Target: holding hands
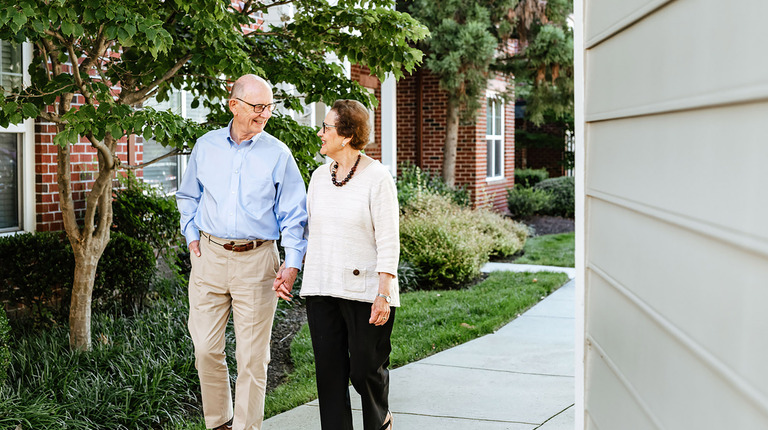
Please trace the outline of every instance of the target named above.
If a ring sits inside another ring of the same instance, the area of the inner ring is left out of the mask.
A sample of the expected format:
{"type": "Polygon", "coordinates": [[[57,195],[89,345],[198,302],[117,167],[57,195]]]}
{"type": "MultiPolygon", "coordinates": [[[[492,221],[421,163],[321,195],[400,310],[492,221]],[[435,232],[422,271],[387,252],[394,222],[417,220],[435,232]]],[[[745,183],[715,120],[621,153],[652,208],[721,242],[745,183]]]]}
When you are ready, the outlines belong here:
{"type": "Polygon", "coordinates": [[[273,283],[273,289],[276,293],[278,297],[290,302],[293,296],[291,293],[294,283],[298,274],[298,269],[293,267],[285,268],[285,263],[283,263],[278,270],[275,281],[273,283]]]}

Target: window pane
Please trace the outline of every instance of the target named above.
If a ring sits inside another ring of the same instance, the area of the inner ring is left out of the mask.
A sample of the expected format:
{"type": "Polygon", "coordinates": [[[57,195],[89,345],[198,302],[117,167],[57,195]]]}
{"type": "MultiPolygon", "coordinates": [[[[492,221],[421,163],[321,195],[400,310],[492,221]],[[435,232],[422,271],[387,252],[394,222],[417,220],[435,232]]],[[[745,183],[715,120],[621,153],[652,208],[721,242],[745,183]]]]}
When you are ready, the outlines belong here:
{"type": "Polygon", "coordinates": [[[21,45],[12,46],[8,41],[0,41],[0,85],[2,85],[6,93],[21,87],[22,82],[21,45]]]}
{"type": "Polygon", "coordinates": [[[4,133],[0,133],[0,229],[19,227],[19,204],[18,197],[19,193],[18,172],[18,137],[16,134],[4,133]]]}
{"type": "Polygon", "coordinates": [[[489,98],[487,99],[486,120],[486,134],[488,135],[492,134],[493,126],[492,127],[493,121],[493,99],[489,98]]]}
{"type": "Polygon", "coordinates": [[[495,119],[494,126],[494,134],[499,137],[502,133],[502,104],[500,101],[496,101],[494,108],[494,115],[495,119]]]}
{"type": "Polygon", "coordinates": [[[487,177],[493,177],[493,158],[494,160],[493,147],[494,149],[493,141],[489,139],[488,141],[487,139],[487,177]]]}
{"type": "MultiPolygon", "coordinates": [[[[144,179],[145,183],[155,186],[163,190],[164,193],[169,194],[175,193],[177,189],[178,183],[177,172],[178,174],[178,156],[173,156],[162,160],[144,168],[144,179]]],[[[153,140],[144,142],[143,155],[143,161],[147,162],[157,158],[169,152],[171,148],[164,147],[153,140]]]]}
{"type": "Polygon", "coordinates": [[[503,166],[502,140],[495,140],[495,146],[494,151],[495,163],[494,176],[502,176],[503,166]]]}
{"type": "Polygon", "coordinates": [[[3,73],[11,73],[21,75],[23,72],[21,63],[22,57],[21,44],[17,44],[16,46],[11,45],[9,42],[3,41],[2,54],[2,69],[3,73]]]}
{"type": "Polygon", "coordinates": [[[193,109],[191,106],[195,98],[191,92],[187,92],[186,97],[186,117],[198,123],[204,123],[208,114],[210,110],[204,106],[203,100],[201,98],[198,107],[193,109]]]}

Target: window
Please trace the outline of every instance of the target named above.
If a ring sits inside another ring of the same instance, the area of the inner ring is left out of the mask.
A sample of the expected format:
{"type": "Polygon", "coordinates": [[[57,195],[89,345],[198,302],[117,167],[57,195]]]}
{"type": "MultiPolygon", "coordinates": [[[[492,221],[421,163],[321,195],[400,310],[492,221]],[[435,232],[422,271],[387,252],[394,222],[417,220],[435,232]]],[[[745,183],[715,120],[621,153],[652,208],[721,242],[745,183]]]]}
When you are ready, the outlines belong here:
{"type": "Polygon", "coordinates": [[[22,44],[14,46],[5,40],[0,43],[0,83],[6,92],[20,88],[23,80],[22,59],[22,44]]]}
{"type": "MultiPolygon", "coordinates": [[[[12,232],[24,229],[34,230],[34,164],[30,164],[34,159],[34,120],[28,120],[22,123],[9,125],[6,129],[0,129],[0,233],[12,232]],[[30,155],[25,158],[24,153],[30,155]]],[[[14,45],[7,41],[0,41],[0,83],[6,94],[20,89],[24,81],[24,64],[29,64],[28,60],[24,61],[22,57],[28,47],[22,44],[14,45]]]]}
{"type": "Polygon", "coordinates": [[[0,232],[19,229],[20,223],[20,207],[19,202],[20,192],[19,169],[19,158],[20,140],[18,134],[10,133],[0,133],[0,232]]]}
{"type": "MultiPolygon", "coordinates": [[[[157,187],[167,194],[174,194],[178,187],[182,171],[182,160],[177,156],[163,159],[143,169],[144,182],[157,187]]],[[[194,99],[189,91],[171,93],[169,100],[160,103],[153,100],[148,101],[144,104],[159,111],[169,110],[181,116],[201,123],[205,121],[208,111],[201,102],[198,107],[193,109],[191,105],[194,99]]],[[[163,146],[154,140],[144,141],[143,152],[143,161],[147,162],[166,154],[172,149],[163,146]]]]}
{"type": "Polygon", "coordinates": [[[504,178],[504,116],[503,101],[499,99],[488,96],[487,100],[486,121],[487,164],[487,179],[493,179],[504,178]]]}

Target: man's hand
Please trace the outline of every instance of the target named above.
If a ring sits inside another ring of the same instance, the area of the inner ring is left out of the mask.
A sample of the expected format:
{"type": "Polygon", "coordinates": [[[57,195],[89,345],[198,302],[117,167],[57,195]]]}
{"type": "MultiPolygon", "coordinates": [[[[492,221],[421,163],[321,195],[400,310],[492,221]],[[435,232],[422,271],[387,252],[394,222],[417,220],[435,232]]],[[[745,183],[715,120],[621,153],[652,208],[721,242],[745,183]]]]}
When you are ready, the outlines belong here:
{"type": "Polygon", "coordinates": [[[276,293],[278,297],[290,302],[293,295],[292,296],[291,292],[298,273],[298,269],[293,267],[285,268],[285,263],[283,263],[278,271],[275,281],[273,283],[273,289],[276,293]]]}
{"type": "Polygon", "coordinates": [[[201,255],[199,247],[199,240],[195,240],[191,242],[190,242],[188,246],[189,250],[193,253],[198,257],[202,256],[201,255]]]}

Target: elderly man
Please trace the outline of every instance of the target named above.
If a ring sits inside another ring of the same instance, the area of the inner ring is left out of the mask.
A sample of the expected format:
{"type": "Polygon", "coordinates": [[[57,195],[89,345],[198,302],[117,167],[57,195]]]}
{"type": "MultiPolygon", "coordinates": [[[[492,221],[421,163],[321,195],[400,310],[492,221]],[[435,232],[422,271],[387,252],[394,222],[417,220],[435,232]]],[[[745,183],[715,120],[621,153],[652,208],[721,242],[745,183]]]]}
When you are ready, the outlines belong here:
{"type": "Polygon", "coordinates": [[[227,127],[209,132],[198,140],[191,154],[187,168],[176,196],[181,218],[181,228],[191,252],[192,269],[189,281],[189,329],[194,345],[197,368],[201,385],[205,426],[213,429],[258,430],[262,424],[271,329],[278,298],[272,288],[276,279],[280,279],[289,291],[296,277],[306,250],[304,231],[307,219],[305,186],[295,161],[286,145],[263,130],[275,107],[271,85],[256,75],[244,75],[234,83],[228,103],[233,118],[227,127]],[[236,344],[237,378],[233,405],[225,354],[225,329],[231,312],[233,316],[236,344]],[[286,263],[281,267],[276,241],[282,235],[286,263]]]}

